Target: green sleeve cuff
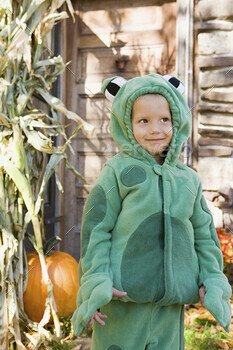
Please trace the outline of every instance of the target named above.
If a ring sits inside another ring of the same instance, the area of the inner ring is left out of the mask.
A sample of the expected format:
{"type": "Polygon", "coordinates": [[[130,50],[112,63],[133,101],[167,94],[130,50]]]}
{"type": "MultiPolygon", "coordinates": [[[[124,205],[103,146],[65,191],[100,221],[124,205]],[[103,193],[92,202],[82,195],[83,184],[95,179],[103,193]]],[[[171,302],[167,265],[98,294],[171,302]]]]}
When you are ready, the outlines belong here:
{"type": "Polygon", "coordinates": [[[72,317],[72,321],[75,335],[79,335],[83,329],[88,323],[90,321],[91,317],[96,310],[102,307],[110,302],[112,298],[112,281],[108,276],[108,278],[103,274],[98,274],[98,276],[94,275],[89,277],[81,287],[80,287],[77,300],[77,308],[74,313],[72,317]]]}
{"type": "Polygon", "coordinates": [[[203,284],[206,290],[206,294],[204,300],[204,305],[207,310],[211,313],[219,324],[228,332],[230,331],[231,317],[231,305],[229,300],[231,296],[232,292],[231,286],[229,284],[224,278],[220,279],[213,278],[206,280],[203,284]]]}

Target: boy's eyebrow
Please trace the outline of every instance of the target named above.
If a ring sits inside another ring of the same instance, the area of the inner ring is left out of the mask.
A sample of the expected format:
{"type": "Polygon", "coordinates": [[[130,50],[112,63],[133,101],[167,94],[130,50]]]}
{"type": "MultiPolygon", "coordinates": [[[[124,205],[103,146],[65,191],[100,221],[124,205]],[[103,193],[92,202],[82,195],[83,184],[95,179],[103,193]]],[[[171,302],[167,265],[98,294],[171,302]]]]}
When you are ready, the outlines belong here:
{"type": "Polygon", "coordinates": [[[147,115],[139,115],[134,118],[140,119],[147,118],[148,118],[147,115]]]}

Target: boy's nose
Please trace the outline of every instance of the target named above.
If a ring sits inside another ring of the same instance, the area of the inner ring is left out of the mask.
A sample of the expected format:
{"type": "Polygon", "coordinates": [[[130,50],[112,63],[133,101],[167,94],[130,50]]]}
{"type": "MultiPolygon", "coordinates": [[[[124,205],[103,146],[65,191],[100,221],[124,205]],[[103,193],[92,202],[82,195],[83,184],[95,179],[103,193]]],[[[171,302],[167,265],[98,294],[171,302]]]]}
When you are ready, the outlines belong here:
{"type": "Polygon", "coordinates": [[[157,123],[152,123],[154,124],[151,124],[150,128],[150,132],[151,134],[160,133],[160,129],[157,123]]]}

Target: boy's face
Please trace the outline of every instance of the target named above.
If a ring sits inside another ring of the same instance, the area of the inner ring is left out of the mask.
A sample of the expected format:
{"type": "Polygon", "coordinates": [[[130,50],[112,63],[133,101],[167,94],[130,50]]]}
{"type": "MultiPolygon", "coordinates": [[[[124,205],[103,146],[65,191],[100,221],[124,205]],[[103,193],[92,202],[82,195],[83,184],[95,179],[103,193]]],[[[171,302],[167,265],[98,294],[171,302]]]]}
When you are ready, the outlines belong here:
{"type": "Polygon", "coordinates": [[[160,156],[161,152],[165,150],[170,143],[172,138],[173,133],[172,120],[171,114],[168,102],[162,95],[158,94],[147,94],[139,97],[134,103],[132,109],[132,128],[134,136],[136,140],[141,146],[144,149],[152,155],[157,162],[162,163],[164,158],[160,156]]]}

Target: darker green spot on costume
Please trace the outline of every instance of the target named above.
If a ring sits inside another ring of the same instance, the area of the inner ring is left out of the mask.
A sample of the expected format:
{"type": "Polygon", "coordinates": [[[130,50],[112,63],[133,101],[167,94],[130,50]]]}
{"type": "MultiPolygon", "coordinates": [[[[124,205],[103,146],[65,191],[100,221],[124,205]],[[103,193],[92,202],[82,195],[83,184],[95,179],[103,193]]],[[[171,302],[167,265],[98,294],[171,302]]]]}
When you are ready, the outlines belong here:
{"type": "Polygon", "coordinates": [[[83,216],[85,218],[84,223],[82,229],[83,232],[85,232],[85,236],[81,238],[82,242],[82,252],[81,254],[83,258],[85,256],[90,239],[91,233],[94,227],[98,225],[104,218],[106,214],[106,197],[105,193],[103,189],[99,184],[91,190],[92,195],[88,197],[86,204],[85,209],[83,216]]]}
{"type": "Polygon", "coordinates": [[[135,165],[131,165],[131,166],[126,167],[122,172],[120,176],[122,182],[125,186],[130,187],[143,182],[146,180],[146,173],[144,169],[139,166],[135,165]]]}
{"type": "Polygon", "coordinates": [[[183,276],[193,275],[194,276],[198,276],[199,271],[197,269],[198,265],[198,261],[197,256],[194,250],[194,246],[193,237],[187,229],[187,228],[182,221],[176,218],[172,217],[171,219],[172,231],[172,247],[173,275],[176,282],[177,290],[180,289],[177,295],[184,295],[188,294],[193,297],[193,302],[196,302],[197,292],[198,294],[197,285],[197,281],[194,280],[192,285],[188,279],[184,279],[183,276]],[[182,274],[180,273],[182,270],[182,274]]]}
{"type": "Polygon", "coordinates": [[[142,222],[134,232],[129,239],[123,255],[121,269],[123,290],[127,290],[128,296],[137,302],[147,302],[160,299],[164,293],[164,265],[163,261],[164,239],[164,230],[163,215],[161,211],[148,217],[142,222]],[[155,270],[157,275],[155,279],[155,270]],[[136,255],[138,259],[134,259],[136,255]],[[145,286],[149,286],[146,289],[145,286]]]}
{"type": "Polygon", "coordinates": [[[113,345],[109,347],[108,350],[122,350],[122,348],[116,345],[113,345]]]}

